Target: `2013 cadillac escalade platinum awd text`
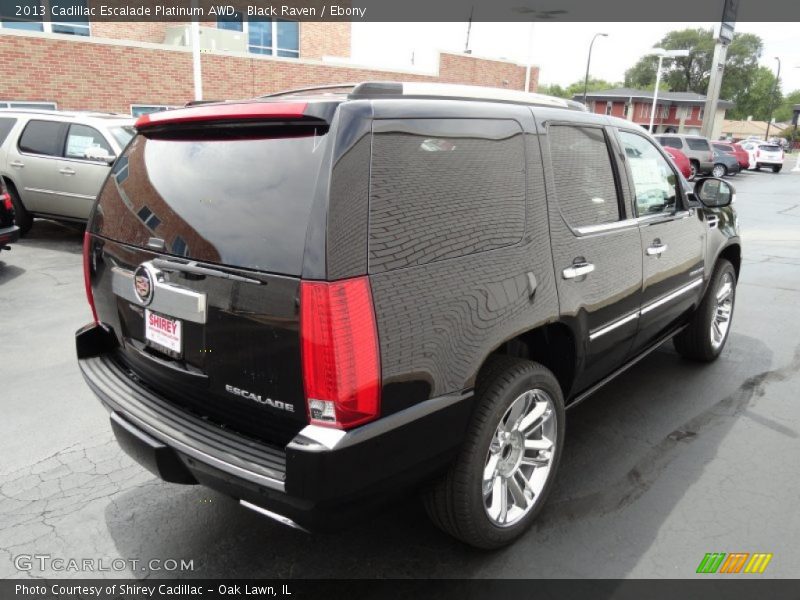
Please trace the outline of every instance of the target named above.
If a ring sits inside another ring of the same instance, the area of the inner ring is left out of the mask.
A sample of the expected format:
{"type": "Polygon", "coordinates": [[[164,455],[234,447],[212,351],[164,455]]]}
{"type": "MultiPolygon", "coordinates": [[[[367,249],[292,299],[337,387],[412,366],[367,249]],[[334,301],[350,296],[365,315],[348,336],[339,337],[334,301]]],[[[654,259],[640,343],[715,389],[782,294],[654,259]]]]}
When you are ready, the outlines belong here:
{"type": "Polygon", "coordinates": [[[94,321],[77,332],[77,352],[84,379],[108,409],[118,442],[129,454],[165,481],[209,486],[286,525],[321,530],[341,527],[403,492],[420,490],[428,513],[441,529],[474,546],[490,548],[509,543],[531,524],[551,489],[565,440],[565,407],[573,406],[669,338],[683,357],[708,362],[719,356],[729,333],[741,253],[731,185],[716,178],[702,179],[691,189],[653,138],[628,121],[586,112],[568,101],[504,90],[421,84],[367,83],[340,90],[297,91],[249,101],[203,105],[141,117],[136,135],[113,166],[89,221],[84,248],[85,282],[94,321]]]}

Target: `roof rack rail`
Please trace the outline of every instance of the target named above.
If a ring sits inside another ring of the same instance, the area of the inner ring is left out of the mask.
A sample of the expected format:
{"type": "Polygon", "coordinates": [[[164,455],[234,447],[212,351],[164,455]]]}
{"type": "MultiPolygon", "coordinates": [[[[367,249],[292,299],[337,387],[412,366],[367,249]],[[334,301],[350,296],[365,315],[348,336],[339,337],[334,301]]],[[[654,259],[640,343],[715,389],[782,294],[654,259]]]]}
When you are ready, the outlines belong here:
{"type": "Polygon", "coordinates": [[[356,83],[343,83],[339,84],[330,84],[286,90],[261,96],[258,98],[269,98],[302,93],[307,92],[332,90],[337,89],[346,89],[355,88],[362,84],[356,83]]]}
{"type": "Polygon", "coordinates": [[[349,97],[353,99],[361,98],[396,97],[446,98],[464,100],[486,100],[527,105],[552,107],[586,111],[585,105],[576,101],[540,94],[508,89],[455,84],[377,81],[361,83],[355,86],[349,97]]]}

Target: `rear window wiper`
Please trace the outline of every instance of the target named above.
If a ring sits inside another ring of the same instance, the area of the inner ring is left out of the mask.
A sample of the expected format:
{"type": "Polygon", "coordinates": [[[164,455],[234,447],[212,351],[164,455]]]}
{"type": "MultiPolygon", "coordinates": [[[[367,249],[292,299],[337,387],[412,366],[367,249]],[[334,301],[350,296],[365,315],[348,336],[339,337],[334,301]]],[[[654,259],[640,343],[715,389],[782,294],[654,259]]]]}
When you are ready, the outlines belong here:
{"type": "Polygon", "coordinates": [[[250,283],[259,285],[266,284],[263,281],[251,278],[233,274],[220,270],[208,267],[201,266],[194,262],[181,262],[170,260],[157,258],[152,260],[153,266],[164,271],[190,273],[196,275],[216,277],[246,283],[250,283]]]}

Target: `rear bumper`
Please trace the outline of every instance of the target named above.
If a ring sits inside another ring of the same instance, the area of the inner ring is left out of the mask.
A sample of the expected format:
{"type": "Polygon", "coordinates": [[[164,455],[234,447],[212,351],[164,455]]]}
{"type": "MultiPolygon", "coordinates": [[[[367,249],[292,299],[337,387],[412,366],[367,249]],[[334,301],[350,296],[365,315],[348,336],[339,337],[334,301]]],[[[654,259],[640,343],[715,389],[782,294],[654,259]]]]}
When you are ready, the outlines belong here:
{"type": "Polygon", "coordinates": [[[18,226],[11,226],[4,228],[0,228],[0,246],[17,241],[19,237],[20,230],[18,226]]]}
{"type": "Polygon", "coordinates": [[[315,530],[337,529],[363,517],[365,511],[410,489],[442,470],[455,457],[471,416],[471,393],[436,398],[348,432],[308,425],[285,447],[275,447],[241,435],[182,410],[154,392],[113,357],[113,333],[102,326],[90,325],[77,332],[76,339],[80,369],[89,386],[111,413],[112,427],[123,450],[163,480],[178,483],[200,483],[287,519],[304,528],[315,530]]]}

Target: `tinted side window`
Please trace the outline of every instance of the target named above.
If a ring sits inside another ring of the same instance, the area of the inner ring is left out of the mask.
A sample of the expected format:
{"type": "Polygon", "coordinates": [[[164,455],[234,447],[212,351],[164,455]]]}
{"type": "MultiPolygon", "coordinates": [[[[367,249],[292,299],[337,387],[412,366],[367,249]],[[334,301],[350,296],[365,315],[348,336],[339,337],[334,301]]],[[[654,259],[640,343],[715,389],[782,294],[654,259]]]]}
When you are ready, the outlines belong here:
{"type": "Polygon", "coordinates": [[[17,120],[13,118],[0,118],[0,146],[4,143],[7,137],[17,120]]]}
{"type": "Polygon", "coordinates": [[[572,227],[581,227],[614,222],[620,219],[618,196],[607,142],[604,131],[597,127],[557,125],[549,127],[548,134],[557,200],[563,215],[572,227]]]}
{"type": "Polygon", "coordinates": [[[80,124],[71,124],[69,130],[65,152],[66,158],[75,158],[82,159],[86,157],[86,151],[91,148],[103,148],[109,155],[113,154],[112,149],[100,132],[92,127],[80,124]]]}
{"type": "Polygon", "coordinates": [[[690,149],[695,150],[705,151],[709,151],[710,149],[709,145],[707,140],[699,138],[686,138],[686,141],[690,149]]]}
{"type": "Polygon", "coordinates": [[[680,138],[670,137],[661,137],[663,138],[658,138],[659,142],[664,146],[671,147],[677,149],[682,149],[682,144],[680,138]]]}
{"type": "Polygon", "coordinates": [[[628,159],[628,164],[634,183],[637,213],[640,217],[658,213],[674,211],[676,204],[678,179],[667,161],[650,141],[642,136],[620,130],[619,134],[622,145],[628,159]]]}
{"type": "Polygon", "coordinates": [[[61,139],[62,125],[60,122],[52,121],[44,121],[32,120],[26,125],[19,142],[19,149],[24,152],[53,156],[61,156],[61,147],[62,137],[61,139]]]}
{"type": "Polygon", "coordinates": [[[371,165],[369,235],[369,261],[371,273],[419,265],[512,245],[521,239],[525,224],[525,155],[521,127],[513,120],[439,119],[431,120],[375,121],[373,125],[373,147],[371,165]]]}

